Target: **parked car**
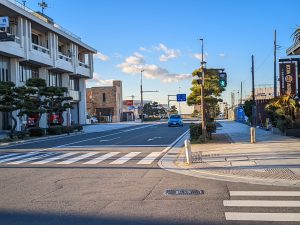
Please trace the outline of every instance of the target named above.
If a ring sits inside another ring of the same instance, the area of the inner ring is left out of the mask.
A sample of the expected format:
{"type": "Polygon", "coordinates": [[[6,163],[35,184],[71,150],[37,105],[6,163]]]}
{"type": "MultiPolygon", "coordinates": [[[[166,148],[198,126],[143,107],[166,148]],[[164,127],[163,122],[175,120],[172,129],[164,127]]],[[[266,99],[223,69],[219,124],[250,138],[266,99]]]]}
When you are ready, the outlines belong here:
{"type": "Polygon", "coordinates": [[[181,116],[182,115],[176,114],[171,114],[168,120],[168,124],[169,128],[171,126],[183,126],[183,122],[181,116]]]}
{"type": "Polygon", "coordinates": [[[98,119],[96,117],[92,117],[90,118],[91,122],[92,123],[98,123],[98,119]]]}

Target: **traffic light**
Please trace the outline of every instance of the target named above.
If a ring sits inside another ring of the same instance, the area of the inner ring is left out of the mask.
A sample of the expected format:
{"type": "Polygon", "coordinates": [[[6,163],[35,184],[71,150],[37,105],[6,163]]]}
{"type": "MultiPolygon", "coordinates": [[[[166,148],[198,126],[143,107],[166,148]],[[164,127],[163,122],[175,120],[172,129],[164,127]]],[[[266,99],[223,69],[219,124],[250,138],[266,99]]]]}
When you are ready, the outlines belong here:
{"type": "Polygon", "coordinates": [[[223,88],[227,86],[227,74],[224,72],[223,72],[219,74],[219,85],[222,89],[223,88]]]}

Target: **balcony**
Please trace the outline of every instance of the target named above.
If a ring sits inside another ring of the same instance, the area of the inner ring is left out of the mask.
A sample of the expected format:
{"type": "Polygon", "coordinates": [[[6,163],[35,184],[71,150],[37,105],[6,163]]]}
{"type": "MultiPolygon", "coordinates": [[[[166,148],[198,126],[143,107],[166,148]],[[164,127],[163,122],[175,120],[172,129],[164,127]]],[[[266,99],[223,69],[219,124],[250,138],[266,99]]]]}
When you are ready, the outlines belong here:
{"type": "Polygon", "coordinates": [[[12,35],[8,33],[6,34],[11,37],[9,39],[4,41],[0,41],[0,52],[5,52],[5,53],[10,55],[14,57],[24,57],[24,50],[21,46],[21,40],[18,36],[12,35]]]}
{"type": "Polygon", "coordinates": [[[72,102],[73,101],[80,101],[81,99],[80,95],[81,95],[80,91],[70,90],[68,90],[68,92],[69,96],[73,98],[72,102]]]}
{"type": "Polygon", "coordinates": [[[83,62],[79,61],[78,64],[78,65],[76,69],[76,74],[77,74],[87,77],[91,77],[91,70],[89,66],[90,65],[88,65],[83,62]]]}
{"type": "Polygon", "coordinates": [[[56,62],[56,67],[66,72],[70,72],[73,73],[74,71],[74,67],[72,62],[72,58],[67,56],[61,52],[58,53],[58,58],[56,62]]]}
{"type": "Polygon", "coordinates": [[[36,44],[32,43],[32,51],[29,52],[29,60],[36,62],[36,63],[48,66],[52,66],[53,64],[53,60],[51,58],[50,53],[50,49],[44,47],[36,44]]]}
{"type": "Polygon", "coordinates": [[[32,47],[33,49],[46,54],[50,55],[50,50],[42,46],[32,43],[32,47]]]}

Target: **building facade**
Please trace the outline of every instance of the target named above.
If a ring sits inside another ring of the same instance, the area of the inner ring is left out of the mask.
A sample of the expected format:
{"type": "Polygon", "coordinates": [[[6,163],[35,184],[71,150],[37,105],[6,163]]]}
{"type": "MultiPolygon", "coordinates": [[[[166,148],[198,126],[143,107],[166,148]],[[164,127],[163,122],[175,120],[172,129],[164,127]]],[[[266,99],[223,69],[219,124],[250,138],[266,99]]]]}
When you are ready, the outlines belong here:
{"type": "Polygon", "coordinates": [[[86,88],[87,107],[88,113],[90,116],[96,116],[100,122],[120,122],[122,119],[123,108],[122,87],[122,81],[117,80],[113,82],[113,86],[86,88]]]}
{"type": "MultiPolygon", "coordinates": [[[[0,28],[1,34],[10,37],[6,40],[4,39],[0,40],[0,81],[13,81],[18,86],[23,86],[28,78],[41,78],[46,80],[48,86],[54,86],[67,87],[69,96],[73,97],[72,103],[73,107],[69,114],[73,123],[80,124],[85,124],[86,118],[86,87],[85,80],[93,78],[93,56],[96,52],[96,50],[82,42],[80,38],[58,25],[50,18],[40,13],[34,11],[15,1],[9,0],[0,0],[0,17],[7,17],[9,20],[9,26],[0,28]]],[[[0,113],[0,130],[6,130],[10,128],[12,122],[8,115],[4,113],[0,113]]],[[[47,127],[47,120],[52,117],[47,115],[43,115],[40,121],[39,127],[47,127]]],[[[18,120],[17,130],[20,130],[23,122],[18,120]]],[[[60,116],[67,117],[66,113],[60,116]]]]}

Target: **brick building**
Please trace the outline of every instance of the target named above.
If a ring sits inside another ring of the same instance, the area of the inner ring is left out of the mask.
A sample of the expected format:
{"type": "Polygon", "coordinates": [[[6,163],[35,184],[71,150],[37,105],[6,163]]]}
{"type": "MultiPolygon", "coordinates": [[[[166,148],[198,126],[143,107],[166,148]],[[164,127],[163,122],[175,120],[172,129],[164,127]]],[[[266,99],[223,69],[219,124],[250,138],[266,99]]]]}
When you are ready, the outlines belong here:
{"type": "Polygon", "coordinates": [[[113,86],[98,87],[86,88],[87,102],[87,111],[90,116],[96,116],[100,122],[117,122],[121,121],[123,110],[122,86],[122,85],[122,81],[118,80],[113,81],[113,86]]]}

